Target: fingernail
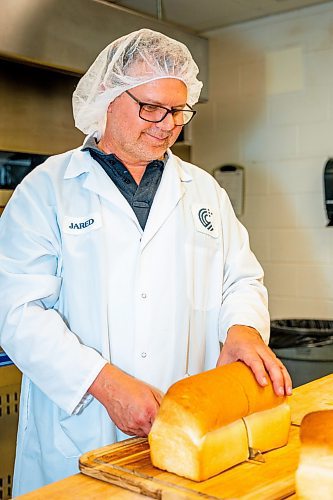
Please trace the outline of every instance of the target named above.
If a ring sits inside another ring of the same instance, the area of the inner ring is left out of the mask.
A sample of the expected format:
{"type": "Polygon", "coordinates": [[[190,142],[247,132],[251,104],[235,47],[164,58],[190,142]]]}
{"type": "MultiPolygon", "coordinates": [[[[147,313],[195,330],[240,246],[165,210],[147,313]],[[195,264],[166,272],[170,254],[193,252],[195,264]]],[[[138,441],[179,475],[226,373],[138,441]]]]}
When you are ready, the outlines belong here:
{"type": "Polygon", "coordinates": [[[267,378],[265,377],[262,378],[262,383],[263,385],[267,385],[268,383],[267,378]]]}
{"type": "Polygon", "coordinates": [[[292,387],[288,387],[287,390],[287,395],[290,395],[288,396],[292,395],[292,387]]]}
{"type": "Polygon", "coordinates": [[[278,390],[278,394],[282,396],[283,394],[284,396],[284,388],[283,387],[279,387],[278,390]]]}

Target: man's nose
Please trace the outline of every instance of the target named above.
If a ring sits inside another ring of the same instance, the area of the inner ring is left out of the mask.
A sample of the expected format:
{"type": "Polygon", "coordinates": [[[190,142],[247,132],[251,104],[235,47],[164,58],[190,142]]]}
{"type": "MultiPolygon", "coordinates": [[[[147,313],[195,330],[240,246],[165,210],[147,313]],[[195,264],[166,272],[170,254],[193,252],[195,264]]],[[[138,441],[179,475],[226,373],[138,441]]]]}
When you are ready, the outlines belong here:
{"type": "Polygon", "coordinates": [[[164,130],[170,130],[174,129],[176,125],[175,126],[174,115],[170,112],[168,113],[167,113],[163,120],[155,124],[160,128],[164,130]]]}

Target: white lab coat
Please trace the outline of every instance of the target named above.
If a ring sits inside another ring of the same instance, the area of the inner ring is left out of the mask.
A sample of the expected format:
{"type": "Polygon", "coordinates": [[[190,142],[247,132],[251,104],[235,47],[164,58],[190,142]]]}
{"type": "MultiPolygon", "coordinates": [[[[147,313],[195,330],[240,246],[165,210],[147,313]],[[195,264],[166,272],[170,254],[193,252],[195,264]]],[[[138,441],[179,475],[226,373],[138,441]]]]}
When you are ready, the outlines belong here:
{"type": "Polygon", "coordinates": [[[215,366],[219,353],[219,340],[223,342],[228,328],[235,323],[256,327],[267,342],[269,326],[266,291],[262,283],[262,269],[249,248],[247,232],[236,218],[227,195],[208,173],[174,156],[171,151],[143,233],[132,209],[102,168],[85,152],[79,148],[50,158],[25,178],[15,191],[0,220],[0,343],[23,373],[13,495],[19,495],[77,472],[79,456],[84,452],[119,440],[121,436],[102,405],[91,397],[84,398],[86,391],[106,362],[110,361],[127,372],[165,391],[176,380],[215,366]]]}

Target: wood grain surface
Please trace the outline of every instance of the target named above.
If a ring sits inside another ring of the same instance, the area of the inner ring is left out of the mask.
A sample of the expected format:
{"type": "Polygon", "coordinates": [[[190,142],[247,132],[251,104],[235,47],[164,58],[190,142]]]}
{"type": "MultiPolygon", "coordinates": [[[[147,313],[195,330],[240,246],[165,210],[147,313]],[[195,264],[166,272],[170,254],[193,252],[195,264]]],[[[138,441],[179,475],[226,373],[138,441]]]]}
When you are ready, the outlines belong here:
{"type": "Polygon", "coordinates": [[[244,462],[212,478],[198,483],[158,469],[151,464],[147,439],[143,438],[133,438],[83,455],[80,460],[80,468],[83,473],[111,483],[152,498],[175,499],[213,499],[240,498],[250,500],[258,499],[265,500],[286,497],[294,493],[294,475],[298,462],[299,451],[298,426],[291,426],[289,441],[287,446],[265,453],[265,463],[244,462]]]}
{"type": "Polygon", "coordinates": [[[289,403],[291,407],[291,413],[292,423],[296,425],[300,425],[303,418],[307,413],[320,410],[333,410],[333,373],[324,377],[298,387],[293,391],[293,395],[289,399],[289,403]]]}
{"type": "Polygon", "coordinates": [[[305,414],[314,411],[333,408],[333,374],[322,378],[296,388],[289,399],[292,417],[292,424],[288,446],[265,453],[266,464],[257,464],[247,462],[234,467],[202,483],[196,483],[153,468],[150,462],[147,441],[141,438],[135,438],[88,453],[82,456],[81,465],[84,474],[78,474],[54,483],[17,498],[21,500],[101,500],[115,499],[132,500],[147,498],[147,494],[153,488],[155,497],[163,500],[225,498],[240,498],[248,500],[273,500],[285,498],[296,500],[294,485],[294,474],[298,464],[299,444],[298,434],[301,421],[305,414]],[[126,454],[136,449],[129,461],[126,454]],[[126,477],[122,476],[121,471],[126,472],[126,477]],[[140,478],[137,482],[132,476],[140,478]],[[115,458],[115,464],[111,463],[115,458]]]}
{"type": "Polygon", "coordinates": [[[15,500],[98,500],[144,500],[141,495],[100,480],[81,474],[76,474],[43,487],[21,496],[15,497],[15,500]]]}

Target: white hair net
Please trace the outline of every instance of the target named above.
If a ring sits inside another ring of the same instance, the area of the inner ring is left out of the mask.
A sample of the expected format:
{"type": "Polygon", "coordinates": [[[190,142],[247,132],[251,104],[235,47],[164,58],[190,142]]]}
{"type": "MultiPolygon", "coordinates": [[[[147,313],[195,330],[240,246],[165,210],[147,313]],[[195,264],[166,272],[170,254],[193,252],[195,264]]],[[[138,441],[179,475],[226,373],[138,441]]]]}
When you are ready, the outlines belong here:
{"type": "Polygon", "coordinates": [[[80,80],[73,94],[73,113],[76,127],[86,134],[94,134],[99,140],[105,129],[107,110],[109,103],[126,90],[157,79],[166,78],[175,78],[184,82],[188,91],[187,103],[192,106],[198,101],[202,84],[197,78],[199,70],[188,48],[182,43],[150,29],[140,29],[114,41],[103,50],[80,80]]]}

